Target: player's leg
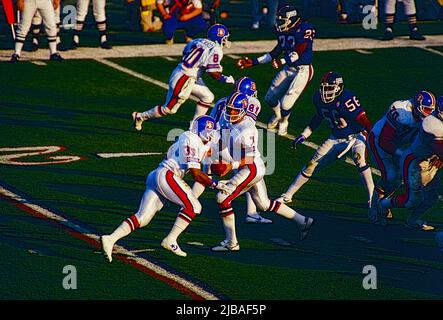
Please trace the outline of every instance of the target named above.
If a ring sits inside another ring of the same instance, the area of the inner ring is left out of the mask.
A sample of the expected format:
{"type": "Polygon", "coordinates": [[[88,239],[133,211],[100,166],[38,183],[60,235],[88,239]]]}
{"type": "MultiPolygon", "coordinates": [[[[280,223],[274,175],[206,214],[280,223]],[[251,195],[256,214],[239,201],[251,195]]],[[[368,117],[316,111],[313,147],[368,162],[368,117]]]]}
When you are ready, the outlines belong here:
{"type": "Polygon", "coordinates": [[[289,187],[286,192],[282,194],[280,198],[276,200],[283,203],[288,203],[292,202],[292,198],[295,193],[306,183],[307,183],[316,170],[319,165],[326,166],[330,162],[335,159],[339,152],[339,148],[337,148],[338,143],[337,139],[330,137],[318,148],[312,158],[302,169],[289,187]]]}
{"type": "Polygon", "coordinates": [[[163,203],[159,196],[155,191],[156,186],[155,177],[158,172],[154,171],[148,175],[146,182],[146,189],[142,197],[139,207],[138,212],[123,221],[111,234],[102,236],[101,239],[103,250],[111,263],[112,259],[112,251],[116,242],[122,238],[128,235],[136,229],[140,227],[143,227],[149,224],[156,212],[158,212],[163,207],[163,203]]]}
{"type": "Polygon", "coordinates": [[[301,231],[300,240],[302,240],[306,237],[313,222],[313,218],[306,217],[300,214],[285,204],[280,202],[277,200],[269,200],[268,194],[265,182],[263,178],[251,187],[249,191],[253,200],[259,209],[263,211],[268,211],[276,213],[281,216],[298,224],[301,231]]]}
{"type": "Polygon", "coordinates": [[[426,40],[426,39],[419,31],[417,24],[417,18],[416,11],[415,0],[404,0],[402,1],[403,3],[406,16],[407,15],[410,33],[410,39],[413,40],[426,40]]]}
{"type": "Polygon", "coordinates": [[[174,42],[174,36],[175,32],[178,28],[181,23],[175,16],[170,17],[172,18],[163,21],[163,25],[162,29],[164,34],[166,38],[166,44],[173,44],[174,42]]]}
{"type": "Polygon", "coordinates": [[[54,10],[55,12],[55,19],[57,36],[56,40],[57,50],[60,51],[64,50],[64,47],[62,46],[60,34],[61,25],[61,21],[60,17],[61,9],[62,4],[60,2],[60,5],[54,10]]]}
{"type": "Polygon", "coordinates": [[[18,28],[16,36],[15,46],[15,50],[11,58],[12,62],[18,61],[27,35],[31,26],[32,20],[37,10],[37,6],[36,1],[27,1],[24,7],[24,9],[21,15],[21,21],[18,28]]]}
{"type": "Polygon", "coordinates": [[[232,201],[240,195],[246,192],[253,184],[255,180],[259,180],[264,176],[264,171],[258,169],[256,164],[252,163],[241,167],[235,175],[227,182],[236,188],[231,194],[226,194],[222,192],[218,192],[217,197],[217,201],[225,232],[226,237],[225,240],[220,243],[220,245],[212,248],[213,251],[238,251],[240,248],[236,234],[235,219],[234,211],[232,205],[232,201]]]}
{"type": "Polygon", "coordinates": [[[107,29],[105,9],[106,4],[106,0],[93,0],[93,12],[96,23],[97,28],[99,32],[99,40],[101,48],[106,49],[110,49],[113,47],[109,44],[108,40],[107,29]]]}
{"type": "Polygon", "coordinates": [[[281,113],[281,109],[280,100],[283,95],[288,89],[292,81],[288,77],[287,67],[285,67],[278,72],[272,81],[271,85],[268,90],[265,96],[265,100],[269,106],[274,110],[274,114],[269,121],[267,125],[268,129],[272,129],[276,128],[282,116],[281,113]]]}
{"type": "Polygon", "coordinates": [[[397,0],[385,0],[384,12],[385,14],[385,31],[384,35],[383,40],[391,40],[394,38],[393,33],[393,25],[395,17],[396,7],[397,0]]]}
{"type": "Polygon", "coordinates": [[[352,157],[357,169],[363,184],[367,190],[368,198],[368,209],[371,208],[373,194],[374,192],[374,184],[370,167],[366,160],[366,138],[360,133],[357,140],[351,149],[352,151],[352,157]]]}
{"type": "Polygon", "coordinates": [[[246,221],[247,223],[268,224],[272,223],[272,221],[273,220],[262,217],[257,211],[257,207],[249,191],[245,193],[246,201],[246,221]]]}
{"type": "Polygon", "coordinates": [[[50,52],[50,60],[60,60],[62,59],[54,59],[55,56],[58,56],[57,49],[56,38],[57,40],[57,31],[55,17],[55,12],[51,1],[46,1],[44,5],[38,7],[38,11],[40,12],[43,22],[47,36],[48,43],[50,52]]]}
{"type": "Polygon", "coordinates": [[[289,76],[288,79],[292,79],[291,83],[288,89],[281,99],[280,101],[281,111],[281,119],[279,123],[278,135],[283,136],[287,134],[287,130],[289,123],[289,118],[293,107],[296,102],[309,83],[312,79],[314,73],[312,65],[302,65],[304,66],[299,66],[292,76],[289,76]]]}
{"type": "Polygon", "coordinates": [[[208,27],[206,22],[203,18],[201,14],[185,22],[184,31],[185,29],[185,41],[187,42],[191,41],[195,38],[196,38],[199,33],[204,33],[207,28],[208,27]]]}
{"type": "Polygon", "coordinates": [[[200,77],[195,83],[192,89],[192,95],[196,96],[199,100],[197,103],[195,112],[194,117],[194,119],[199,116],[204,115],[206,114],[209,108],[212,104],[214,100],[214,95],[206,85],[200,77]]]}
{"type": "Polygon", "coordinates": [[[202,207],[200,203],[193,193],[191,188],[180,178],[171,171],[163,168],[159,169],[160,173],[157,177],[158,190],[162,196],[177,205],[181,206],[181,209],[171,230],[167,236],[163,240],[161,244],[164,248],[180,256],[187,256],[186,252],[182,251],[179,246],[177,240],[181,233],[185,230],[195,217],[201,213],[202,207]]]}
{"type": "Polygon", "coordinates": [[[77,7],[76,5],[77,13],[76,18],[75,27],[73,35],[72,48],[74,49],[79,45],[80,41],[80,35],[83,29],[85,21],[88,11],[90,0],[77,0],[77,7]]]}
{"type": "Polygon", "coordinates": [[[32,20],[32,24],[31,27],[32,37],[31,50],[33,51],[37,51],[39,47],[39,40],[42,24],[42,19],[40,14],[37,10],[32,20]]]}
{"type": "Polygon", "coordinates": [[[132,115],[134,126],[136,130],[141,130],[144,121],[166,116],[170,114],[175,114],[180,107],[188,98],[189,98],[196,80],[175,69],[170,78],[169,83],[169,87],[166,100],[163,105],[158,105],[151,109],[142,113],[138,112],[133,112],[132,115]]]}

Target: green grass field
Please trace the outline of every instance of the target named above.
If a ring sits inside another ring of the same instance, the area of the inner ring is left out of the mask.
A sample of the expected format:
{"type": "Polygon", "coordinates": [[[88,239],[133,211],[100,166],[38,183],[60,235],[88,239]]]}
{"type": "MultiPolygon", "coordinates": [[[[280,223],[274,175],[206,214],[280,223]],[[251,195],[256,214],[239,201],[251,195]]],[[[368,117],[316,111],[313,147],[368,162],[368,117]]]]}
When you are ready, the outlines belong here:
{"type": "MultiPolygon", "coordinates": [[[[297,242],[298,231],[293,224],[267,213],[275,222],[271,225],[249,225],[244,222],[244,198],[236,200],[237,228],[242,250],[233,254],[214,253],[208,249],[225,238],[212,190],[202,196],[203,212],[180,238],[181,247],[189,254],[184,260],[160,248],[160,243],[173,224],[178,208],[172,205],[159,212],[149,226],[138,230],[118,243],[131,250],[141,250],[139,256],[163,266],[209,288],[225,299],[442,299],[443,290],[438,283],[443,277],[443,258],[434,241],[435,234],[406,229],[403,225],[407,211],[397,211],[387,227],[370,225],[366,220],[365,193],[354,166],[339,161],[314,177],[295,197],[294,209],[317,219],[307,241],[297,242]],[[365,265],[375,265],[378,272],[378,290],[364,290],[362,269],[365,265]],[[277,245],[273,238],[285,239],[290,246],[277,245]]],[[[133,110],[142,111],[163,101],[166,90],[92,60],[70,60],[41,66],[26,62],[15,64],[0,63],[0,147],[62,146],[67,149],[53,155],[80,155],[83,161],[35,166],[0,165],[0,184],[29,200],[82,225],[99,234],[109,233],[124,219],[137,210],[147,173],[156,168],[163,155],[104,159],[96,153],[141,152],[166,152],[170,144],[165,138],[172,128],[186,129],[194,111],[194,101],[187,101],[176,115],[145,124],[142,132],[133,131],[130,115],[133,110]]],[[[111,264],[104,261],[99,249],[61,229],[59,225],[34,217],[7,201],[0,201],[0,208],[0,275],[1,299],[189,299],[190,296],[118,259],[111,264]],[[63,290],[64,265],[77,266],[78,290],[63,290]]],[[[315,77],[293,109],[290,133],[297,134],[305,127],[313,112],[311,98],[323,73],[331,69],[342,72],[347,87],[358,95],[371,120],[375,122],[393,100],[411,98],[419,88],[442,94],[443,62],[441,56],[418,48],[372,50],[368,55],[354,51],[316,52],[314,61],[315,77]]],[[[275,174],[265,177],[271,198],[280,196],[315,150],[304,146],[293,152],[288,139],[276,137],[276,167],[275,174]]],[[[165,83],[177,62],[159,58],[111,59],[115,63],[165,83]]],[[[263,98],[275,71],[269,66],[260,66],[246,73],[258,82],[259,98],[263,98]]],[[[426,214],[426,219],[440,230],[443,226],[440,201],[426,214]]],[[[230,93],[230,88],[204,78],[218,98],[230,93]]],[[[234,68],[234,59],[224,57],[225,71],[237,77],[246,74],[234,68]]],[[[328,136],[328,128],[324,125],[309,139],[318,144],[328,136]]],[[[259,120],[266,123],[272,112],[264,103],[259,120]]],[[[49,155],[24,158],[18,161],[47,161],[49,155]]],[[[0,152],[1,156],[12,152],[0,152]]]]}

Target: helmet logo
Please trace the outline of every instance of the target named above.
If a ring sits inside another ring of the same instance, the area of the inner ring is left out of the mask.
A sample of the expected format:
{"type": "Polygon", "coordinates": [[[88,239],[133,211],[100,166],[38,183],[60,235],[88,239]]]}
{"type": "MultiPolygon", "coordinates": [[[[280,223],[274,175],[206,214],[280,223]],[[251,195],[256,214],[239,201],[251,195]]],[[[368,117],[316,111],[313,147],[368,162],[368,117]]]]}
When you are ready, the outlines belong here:
{"type": "Polygon", "coordinates": [[[218,28],[217,31],[217,36],[220,37],[221,37],[225,36],[225,30],[222,28],[218,28]]]}
{"type": "Polygon", "coordinates": [[[206,123],[206,129],[211,130],[214,128],[214,123],[211,121],[207,120],[206,123]]]}
{"type": "Polygon", "coordinates": [[[258,90],[256,88],[256,83],[255,82],[251,82],[251,89],[254,91],[258,90]]]}

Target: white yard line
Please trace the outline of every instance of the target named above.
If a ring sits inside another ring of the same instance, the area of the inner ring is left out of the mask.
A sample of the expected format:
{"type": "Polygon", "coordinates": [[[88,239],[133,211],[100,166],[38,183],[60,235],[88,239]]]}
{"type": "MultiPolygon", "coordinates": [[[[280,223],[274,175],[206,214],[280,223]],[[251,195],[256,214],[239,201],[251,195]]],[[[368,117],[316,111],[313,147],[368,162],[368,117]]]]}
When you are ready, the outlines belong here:
{"type": "MultiPolygon", "coordinates": [[[[181,56],[185,44],[176,44],[172,45],[160,44],[154,44],[150,45],[114,46],[112,50],[105,50],[95,47],[81,47],[75,50],[71,50],[61,53],[65,59],[100,59],[119,58],[142,57],[166,57],[181,56]]],[[[367,38],[318,39],[314,41],[314,51],[334,51],[367,49],[368,50],[386,48],[411,47],[417,47],[419,48],[437,46],[443,46],[443,35],[434,35],[432,36],[427,36],[427,40],[418,43],[410,40],[406,37],[398,37],[391,41],[384,41],[367,38]]],[[[270,51],[276,44],[276,40],[261,40],[259,41],[245,41],[233,42],[232,47],[224,50],[225,55],[233,55],[256,54],[270,51]]],[[[39,50],[35,52],[23,52],[20,60],[47,60],[47,50],[39,50]]],[[[0,61],[8,61],[12,55],[12,50],[0,50],[0,61]]]]}
{"type": "Polygon", "coordinates": [[[47,66],[47,63],[44,62],[39,60],[35,60],[30,62],[32,63],[39,66],[47,66]]]}
{"type": "Polygon", "coordinates": [[[438,51],[438,50],[426,47],[419,47],[424,50],[438,55],[443,56],[443,52],[442,51],[438,51]]]}
{"type": "MultiPolygon", "coordinates": [[[[142,80],[154,84],[163,88],[167,90],[169,85],[165,83],[146,76],[130,69],[121,66],[115,63],[109,61],[105,59],[95,59],[96,61],[104,64],[110,67],[142,80]]],[[[307,141],[306,140],[303,144],[311,148],[316,150],[319,146],[317,144],[307,141]]],[[[257,126],[267,130],[267,125],[257,120],[257,126]]],[[[288,134],[283,137],[292,141],[295,137],[293,135],[288,134]]],[[[351,160],[348,156],[345,161],[349,164],[355,165],[352,159],[351,160]]],[[[380,176],[380,171],[371,167],[372,172],[380,176]]],[[[200,101],[197,97],[191,95],[191,99],[195,101],[200,101]]]]}
{"type": "Polygon", "coordinates": [[[373,52],[366,50],[361,49],[357,49],[356,52],[366,55],[370,55],[374,53],[373,52]]]}
{"type": "Polygon", "coordinates": [[[162,155],[165,153],[153,152],[150,152],[146,153],[98,153],[97,156],[103,158],[107,159],[110,158],[130,157],[145,156],[158,155],[162,155]]]}
{"type": "MultiPolygon", "coordinates": [[[[135,254],[136,251],[131,251],[119,245],[115,245],[114,250],[114,254],[124,255],[129,262],[146,271],[155,277],[170,284],[179,286],[183,290],[191,292],[194,296],[209,300],[219,300],[217,296],[198,285],[173,273],[150,261],[135,254]]],[[[56,223],[72,232],[80,238],[85,239],[100,247],[100,236],[91,231],[84,228],[53,212],[33,203],[30,199],[26,199],[19,195],[4,187],[0,183],[0,195],[7,199],[23,210],[33,215],[36,215],[56,223]]]]}

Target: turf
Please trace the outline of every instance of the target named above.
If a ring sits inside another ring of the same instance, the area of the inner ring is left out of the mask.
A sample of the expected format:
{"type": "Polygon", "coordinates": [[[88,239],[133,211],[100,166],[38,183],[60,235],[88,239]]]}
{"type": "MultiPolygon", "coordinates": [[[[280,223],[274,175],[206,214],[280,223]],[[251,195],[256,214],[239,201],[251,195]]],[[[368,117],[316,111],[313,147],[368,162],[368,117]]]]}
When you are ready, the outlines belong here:
{"type": "MultiPolygon", "coordinates": [[[[186,259],[181,259],[161,249],[159,243],[172,226],[178,207],[170,206],[159,212],[149,226],[120,241],[126,248],[148,250],[140,256],[154,259],[206,284],[227,298],[240,299],[382,299],[442,298],[443,292],[436,282],[441,276],[441,254],[433,243],[434,234],[408,230],[402,226],[407,212],[395,211],[395,220],[385,228],[366,223],[365,194],[354,167],[339,161],[328,169],[318,173],[295,197],[294,209],[317,218],[310,238],[300,244],[297,240],[298,232],[294,225],[278,217],[264,214],[274,220],[274,225],[248,225],[243,221],[244,202],[241,198],[235,205],[241,249],[237,254],[215,254],[208,249],[224,238],[212,191],[202,196],[204,210],[179,240],[189,255],[186,259]],[[362,268],[366,265],[375,265],[378,271],[379,289],[367,291],[362,288],[362,268]],[[274,238],[280,238],[288,242],[289,246],[276,245],[274,238]],[[202,246],[188,243],[199,242],[202,246]]],[[[1,147],[59,145],[67,148],[56,155],[80,155],[85,160],[61,165],[23,166],[0,165],[0,181],[35,202],[87,225],[100,234],[110,232],[124,219],[136,211],[143,191],[146,174],[157,166],[163,156],[103,159],[95,155],[102,152],[165,152],[170,144],[165,138],[172,128],[186,129],[194,110],[193,101],[186,102],[176,115],[146,124],[140,134],[131,128],[130,114],[163,102],[165,90],[105,66],[93,60],[73,60],[39,66],[26,62],[16,65],[0,64],[0,86],[2,90],[0,105],[0,126],[1,147]]],[[[31,217],[5,202],[0,202],[3,234],[0,244],[8,258],[0,262],[0,273],[10,277],[0,277],[3,299],[101,299],[104,291],[105,298],[138,299],[181,299],[182,294],[121,262],[106,264],[95,249],[42,221],[31,217]],[[68,264],[77,266],[79,273],[79,287],[78,292],[62,290],[62,267],[68,264]],[[36,274],[27,271],[32,267],[36,274]],[[17,243],[13,238],[23,238],[17,243]]],[[[289,132],[296,135],[307,123],[314,112],[310,101],[322,73],[330,69],[342,71],[347,87],[356,93],[373,121],[379,118],[394,99],[409,99],[419,89],[425,88],[440,94],[443,62],[438,55],[416,48],[374,50],[368,55],[350,51],[316,53],[314,62],[315,74],[314,79],[296,105],[289,132]]],[[[271,196],[278,196],[315,151],[305,146],[295,151],[289,149],[290,140],[276,137],[276,171],[265,178],[271,196]]],[[[121,65],[166,83],[176,62],[158,58],[113,59],[121,65]]],[[[261,100],[274,74],[269,66],[249,70],[248,74],[256,79],[261,100]]],[[[427,213],[427,220],[438,227],[442,227],[442,218],[438,214],[442,207],[440,202],[427,213]]],[[[230,93],[230,88],[204,78],[217,97],[230,93]]],[[[225,70],[236,77],[245,74],[234,69],[234,60],[224,57],[225,70]]],[[[312,137],[313,142],[319,143],[327,137],[328,129],[324,124],[312,137]]],[[[259,119],[265,123],[272,112],[264,105],[259,119]]],[[[22,160],[45,161],[44,155],[22,160]]]]}

